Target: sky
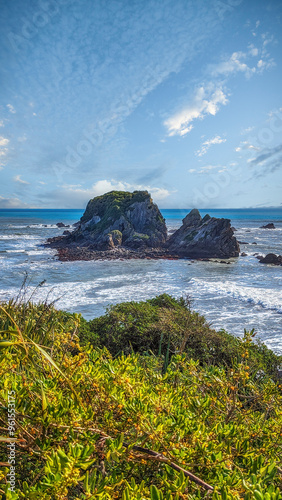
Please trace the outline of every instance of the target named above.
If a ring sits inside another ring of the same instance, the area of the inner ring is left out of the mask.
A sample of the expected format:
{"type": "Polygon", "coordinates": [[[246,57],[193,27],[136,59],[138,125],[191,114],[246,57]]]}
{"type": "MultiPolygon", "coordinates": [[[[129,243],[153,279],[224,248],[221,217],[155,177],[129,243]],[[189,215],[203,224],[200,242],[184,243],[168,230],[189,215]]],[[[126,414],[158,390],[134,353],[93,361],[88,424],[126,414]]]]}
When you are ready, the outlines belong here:
{"type": "Polygon", "coordinates": [[[111,190],[148,190],[160,208],[221,208],[282,207],[282,2],[278,0],[27,0],[0,0],[1,14],[0,91],[0,208],[84,208],[88,200],[111,190]]]}

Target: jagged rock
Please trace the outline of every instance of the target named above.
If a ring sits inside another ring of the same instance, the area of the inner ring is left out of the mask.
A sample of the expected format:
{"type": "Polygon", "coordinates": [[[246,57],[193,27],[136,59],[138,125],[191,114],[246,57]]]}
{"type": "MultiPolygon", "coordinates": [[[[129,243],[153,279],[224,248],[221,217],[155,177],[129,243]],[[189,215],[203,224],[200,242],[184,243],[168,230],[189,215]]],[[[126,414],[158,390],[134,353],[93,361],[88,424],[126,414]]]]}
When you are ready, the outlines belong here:
{"type": "Polygon", "coordinates": [[[248,255],[244,252],[243,251],[240,255],[243,257],[247,256],[248,255]]]}
{"type": "Polygon", "coordinates": [[[157,248],[161,247],[165,244],[167,237],[167,232],[165,221],[158,208],[153,202],[147,191],[134,191],[133,193],[116,191],[113,191],[90,200],[82,217],[79,224],[73,232],[69,240],[74,241],[80,244],[86,242],[94,249],[101,250],[113,249],[114,247],[122,245],[126,247],[135,249],[144,247],[157,248]]]}
{"type": "Polygon", "coordinates": [[[267,224],[262,226],[259,228],[268,229],[275,229],[275,227],[274,223],[269,223],[267,224]]]}
{"type": "Polygon", "coordinates": [[[64,236],[70,235],[71,233],[69,230],[65,230],[63,233],[64,236]]]}
{"type": "Polygon", "coordinates": [[[79,222],[72,225],[75,229],[64,236],[57,236],[48,240],[49,245],[58,250],[60,260],[78,260],[130,258],[161,258],[165,259],[194,258],[205,260],[212,258],[227,258],[239,256],[240,249],[228,219],[211,218],[208,214],[203,219],[198,210],[194,209],[183,219],[183,226],[168,237],[165,221],[158,208],[153,202],[147,191],[134,191],[133,193],[116,191],[112,191],[89,201],[85,211],[79,222]]]}
{"type": "Polygon", "coordinates": [[[57,225],[56,226],[59,228],[66,227],[64,223],[60,222],[59,222],[55,224],[57,225]]]}
{"type": "Polygon", "coordinates": [[[260,263],[269,264],[278,265],[282,266],[282,256],[271,253],[269,254],[268,254],[264,257],[260,256],[257,258],[261,259],[259,261],[260,263]]]}
{"type": "Polygon", "coordinates": [[[180,257],[195,258],[214,257],[227,258],[239,256],[240,248],[238,243],[233,233],[229,219],[218,219],[207,215],[202,219],[198,210],[194,209],[183,219],[183,224],[168,240],[167,246],[170,252],[176,252],[180,257]]]}

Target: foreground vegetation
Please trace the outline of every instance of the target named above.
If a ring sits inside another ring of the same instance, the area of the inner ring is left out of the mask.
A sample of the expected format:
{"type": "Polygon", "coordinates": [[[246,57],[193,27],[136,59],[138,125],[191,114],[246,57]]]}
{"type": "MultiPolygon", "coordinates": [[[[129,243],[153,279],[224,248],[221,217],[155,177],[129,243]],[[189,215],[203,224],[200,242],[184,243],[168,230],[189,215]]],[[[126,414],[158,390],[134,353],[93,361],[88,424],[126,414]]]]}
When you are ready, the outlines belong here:
{"type": "Polygon", "coordinates": [[[163,295],[147,302],[122,304],[110,308],[103,317],[87,322],[78,315],[55,310],[53,306],[9,303],[0,307],[1,342],[0,347],[0,499],[18,500],[139,499],[163,500],[208,498],[213,499],[254,499],[277,500],[282,498],[282,472],[280,464],[282,451],[282,388],[277,377],[277,367],[282,360],[264,346],[254,342],[254,332],[245,332],[243,340],[236,339],[226,333],[213,331],[202,317],[190,309],[189,301],[163,295]],[[12,443],[8,425],[8,391],[15,391],[16,419],[16,485],[14,493],[9,490],[8,444],[12,443]]]}

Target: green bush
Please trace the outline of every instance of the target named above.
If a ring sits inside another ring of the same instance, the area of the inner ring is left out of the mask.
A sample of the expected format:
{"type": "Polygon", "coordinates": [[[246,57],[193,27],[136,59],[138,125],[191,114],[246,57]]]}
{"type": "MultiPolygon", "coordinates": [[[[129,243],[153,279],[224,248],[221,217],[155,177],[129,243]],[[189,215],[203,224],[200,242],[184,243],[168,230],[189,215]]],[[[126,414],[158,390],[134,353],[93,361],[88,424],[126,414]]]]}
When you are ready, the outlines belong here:
{"type": "MultiPolygon", "coordinates": [[[[82,342],[90,342],[95,346],[106,347],[114,355],[134,353],[144,354],[149,353],[171,357],[172,355],[185,352],[191,358],[199,361],[201,365],[205,364],[229,367],[241,360],[245,348],[240,339],[229,334],[223,330],[217,331],[211,328],[203,316],[192,310],[189,302],[183,298],[176,299],[166,294],[163,294],[155,298],[142,302],[127,302],[112,306],[107,310],[106,314],[89,322],[87,330],[81,331],[80,335],[82,342]]],[[[277,356],[263,344],[255,344],[252,340],[249,351],[249,362],[253,373],[262,370],[275,378],[277,374],[277,367],[280,363],[282,358],[277,356]]]]}
{"type": "MultiPolygon", "coordinates": [[[[256,376],[250,363],[272,363],[279,358],[261,345],[254,345],[253,332],[245,332],[244,338],[236,341],[237,357],[229,367],[214,356],[216,366],[191,359],[189,351],[171,355],[165,374],[162,368],[165,348],[162,355],[144,355],[138,353],[113,357],[106,348],[98,349],[96,342],[101,342],[101,336],[94,337],[89,324],[78,315],[65,313],[47,305],[18,304],[12,303],[0,305],[0,500],[194,500],[204,498],[215,500],[281,500],[282,386],[267,376],[256,376]],[[15,396],[16,482],[14,493],[9,490],[8,444],[10,439],[8,421],[8,391],[14,391],[15,396]],[[85,339],[91,334],[94,346],[80,344],[78,333],[85,339]]],[[[144,327],[146,334],[157,347],[160,335],[173,326],[173,318],[177,318],[172,345],[174,351],[187,318],[199,326],[186,300],[163,295],[139,304],[133,303],[130,320],[136,343],[145,349],[145,342],[136,340],[144,319],[144,311],[151,314],[144,327]],[[185,310],[187,315],[183,325],[180,319],[185,310]],[[155,331],[149,328],[150,322],[157,325],[155,331]]],[[[123,314],[131,304],[122,304],[114,307],[117,315],[123,314]]],[[[201,318],[200,327],[212,332],[201,318]]],[[[219,338],[226,336],[225,332],[218,332],[219,338]]],[[[204,347],[197,347],[199,353],[204,347]]]]}

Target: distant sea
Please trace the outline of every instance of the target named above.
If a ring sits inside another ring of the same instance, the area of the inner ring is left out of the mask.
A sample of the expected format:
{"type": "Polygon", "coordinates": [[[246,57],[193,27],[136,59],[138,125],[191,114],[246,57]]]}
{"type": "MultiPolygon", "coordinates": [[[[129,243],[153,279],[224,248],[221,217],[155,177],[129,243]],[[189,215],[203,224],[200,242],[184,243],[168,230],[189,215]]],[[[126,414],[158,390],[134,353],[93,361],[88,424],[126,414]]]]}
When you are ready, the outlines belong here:
{"type": "MultiPolygon", "coordinates": [[[[241,252],[245,252],[247,256],[229,260],[231,264],[183,260],[174,261],[152,260],[65,262],[58,261],[53,250],[42,247],[42,243],[49,237],[62,234],[64,228],[58,230],[56,223],[72,224],[78,221],[83,214],[83,210],[33,209],[0,209],[0,300],[4,301],[17,296],[26,275],[28,276],[28,286],[24,293],[26,298],[32,297],[33,301],[47,300],[51,301],[56,300],[56,307],[72,312],[79,312],[87,319],[99,316],[104,313],[107,306],[123,301],[143,300],[162,293],[168,293],[176,297],[188,295],[192,300],[193,308],[205,316],[210,324],[217,329],[222,328],[235,335],[242,336],[245,329],[255,329],[258,337],[276,352],[282,353],[282,267],[259,264],[254,254],[282,253],[282,209],[263,209],[200,210],[202,216],[208,213],[212,216],[230,218],[232,224],[237,230],[235,234],[238,240],[247,244],[241,244],[241,252]],[[272,221],[277,226],[275,230],[260,229],[260,226],[272,221]],[[36,286],[45,279],[45,284],[36,290],[36,286]]],[[[169,230],[176,229],[189,210],[162,210],[169,230]]]]}

